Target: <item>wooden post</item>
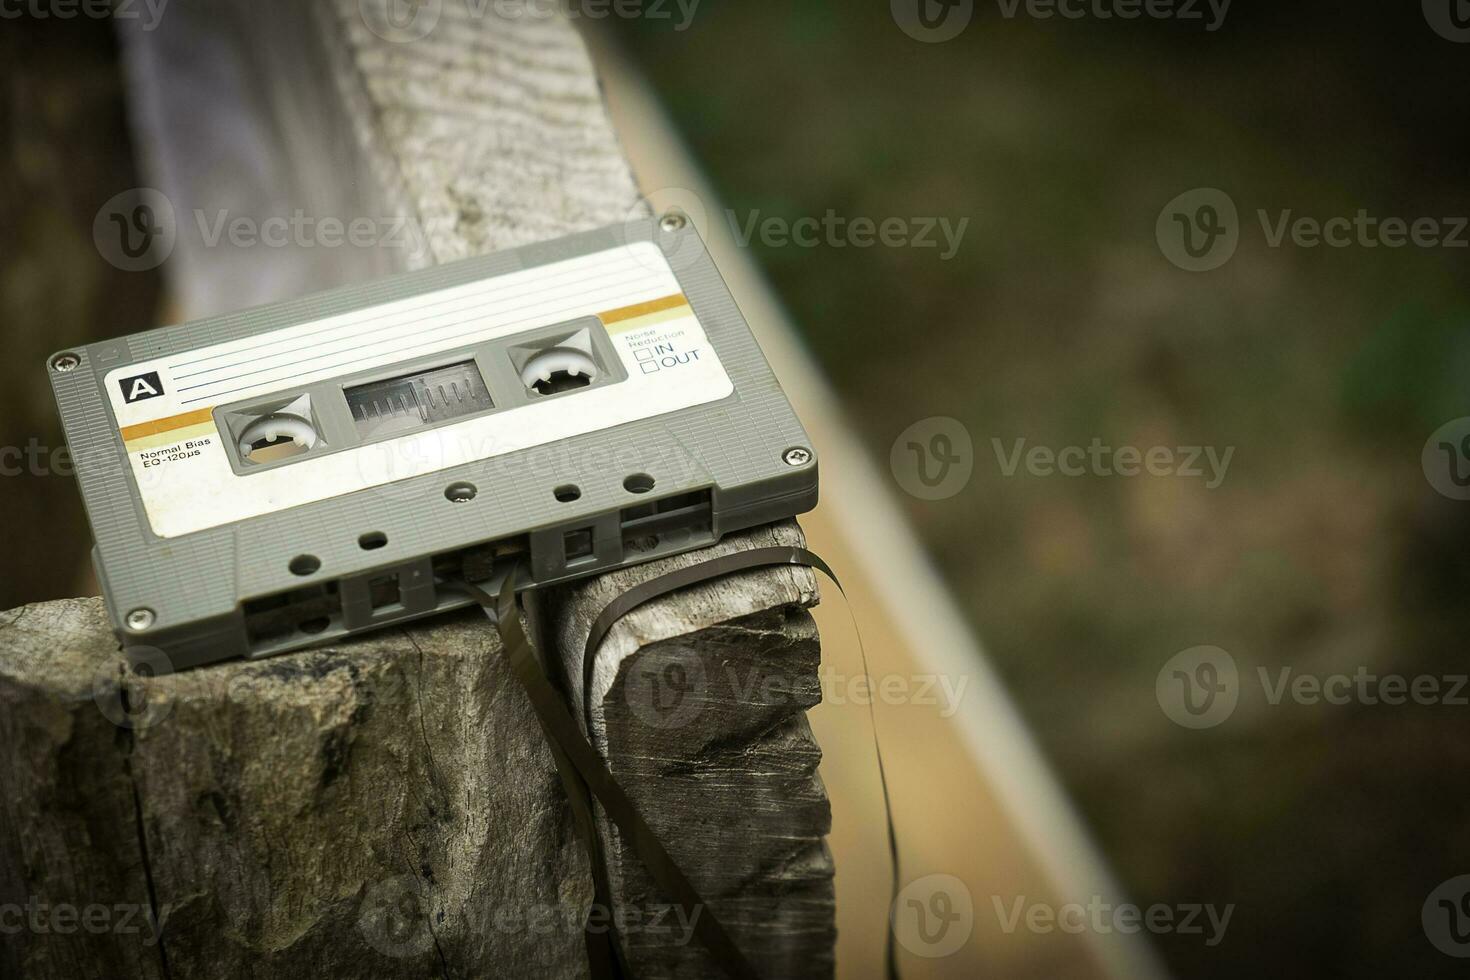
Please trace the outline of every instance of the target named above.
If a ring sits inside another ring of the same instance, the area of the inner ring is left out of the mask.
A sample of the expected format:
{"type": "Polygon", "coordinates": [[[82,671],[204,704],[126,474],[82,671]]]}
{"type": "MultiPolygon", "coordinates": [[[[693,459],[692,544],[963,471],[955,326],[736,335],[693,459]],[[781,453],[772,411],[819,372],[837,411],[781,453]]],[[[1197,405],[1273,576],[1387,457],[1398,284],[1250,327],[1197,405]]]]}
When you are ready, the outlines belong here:
{"type": "MultiPolygon", "coordinates": [[[[591,740],[609,760],[613,772],[765,977],[831,976],[835,937],[831,857],[823,838],[831,826],[828,802],[817,772],[820,755],[804,712],[820,700],[818,632],[806,608],[817,601],[816,582],[808,569],[742,572],[647,605],[628,614],[600,645],[593,671],[591,740]]],[[[718,555],[756,547],[805,545],[794,521],[728,538],[713,548],[558,588],[550,596],[549,632],[577,704],[584,698],[582,650],[592,621],[614,597],[654,575],[718,555]]],[[[719,970],[697,943],[669,944],[655,934],[636,932],[626,937],[641,976],[719,976],[719,970]]],[[[649,915],[664,899],[630,848],[604,823],[610,877],[619,900],[649,915]]]]}
{"type": "MultiPolygon", "coordinates": [[[[580,927],[591,896],[590,874],[549,751],[484,619],[466,613],[295,655],[149,678],[125,675],[99,600],[37,604],[0,615],[0,915],[0,973],[28,977],[268,977],[585,976],[580,927]]],[[[386,0],[304,3],[201,0],[171,7],[154,31],[124,35],[145,169],[174,206],[178,244],[164,268],[186,317],[205,314],[599,226],[642,212],[580,40],[560,16],[501,17],[495,4],[422,3],[435,22],[389,20],[386,0]],[[299,208],[307,219],[379,219],[377,244],[323,248],[309,237],[277,247],[206,236],[219,219],[289,217],[299,208]]],[[[592,738],[614,772],[764,976],[831,976],[834,936],[828,808],[803,710],[817,700],[816,583],[805,569],[756,570],[651,603],[624,618],[595,654],[592,738]],[[677,698],[661,686],[671,663],[683,667],[677,698]]],[[[640,977],[719,974],[612,829],[602,824],[623,940],[640,977]]],[[[682,555],[540,596],[555,664],[580,698],[581,652],[590,616],[629,583],[693,560],[682,555]]],[[[800,530],[793,522],[729,537],[711,552],[801,542],[800,530]]]]}

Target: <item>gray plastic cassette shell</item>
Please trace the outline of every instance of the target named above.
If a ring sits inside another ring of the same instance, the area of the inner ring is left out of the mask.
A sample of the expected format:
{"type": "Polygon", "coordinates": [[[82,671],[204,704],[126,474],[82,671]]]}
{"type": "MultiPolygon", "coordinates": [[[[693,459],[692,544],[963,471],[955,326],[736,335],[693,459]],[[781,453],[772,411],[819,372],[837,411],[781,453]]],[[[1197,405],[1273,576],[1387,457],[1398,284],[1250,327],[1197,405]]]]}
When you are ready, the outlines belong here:
{"type": "Polygon", "coordinates": [[[467,605],[471,600],[433,580],[431,558],[477,545],[526,537],[531,581],[538,587],[708,545],[729,532],[805,513],[817,502],[817,463],[808,438],[692,224],[670,232],[647,220],[622,225],[67,350],[81,360],[71,371],[48,369],[96,544],[92,557],[118,637],[138,656],[162,650],[175,670],[228,659],[271,655],[467,605]],[[112,369],[627,244],[650,240],[662,249],[735,388],[727,398],[564,440],[552,454],[543,446],[398,481],[390,494],[359,492],[165,540],[151,530],[103,381],[112,369]],[[246,629],[245,604],[319,585],[341,595],[341,611],[321,630],[254,644],[246,629]],[[703,491],[709,494],[709,532],[680,536],[676,527],[643,551],[626,548],[620,528],[627,508],[703,491]],[[363,611],[369,581],[397,575],[400,607],[384,614],[363,611]],[[566,533],[594,528],[595,554],[569,566],[564,554],[566,533]],[[654,491],[636,495],[623,487],[625,476],[641,471],[655,477],[654,491]],[[304,579],[287,568],[303,552],[320,558],[321,570],[304,579]],[[447,484],[473,482],[479,494],[466,504],[446,500],[447,484]],[[385,533],[387,545],[364,551],[358,537],[367,532],[385,533]],[[148,610],[152,622],[140,630],[125,625],[133,610],[148,610]],[[572,483],[582,492],[576,501],[557,500],[552,490],[572,483]]]}

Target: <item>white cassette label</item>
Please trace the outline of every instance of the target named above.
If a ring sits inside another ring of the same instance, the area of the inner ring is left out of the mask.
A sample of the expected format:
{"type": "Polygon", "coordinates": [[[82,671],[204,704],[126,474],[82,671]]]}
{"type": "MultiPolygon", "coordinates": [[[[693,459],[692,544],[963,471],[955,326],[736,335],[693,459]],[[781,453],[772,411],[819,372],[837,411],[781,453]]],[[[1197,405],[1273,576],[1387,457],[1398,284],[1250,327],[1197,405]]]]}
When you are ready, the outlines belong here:
{"type": "Polygon", "coordinates": [[[104,380],[149,523],[158,536],[174,537],[542,445],[728,397],[734,388],[660,250],[651,243],[641,242],[115,369],[104,380]],[[526,404],[401,436],[246,474],[236,473],[213,412],[217,407],[457,349],[586,316],[599,318],[628,377],[624,381],[591,387],[577,395],[526,404]]]}

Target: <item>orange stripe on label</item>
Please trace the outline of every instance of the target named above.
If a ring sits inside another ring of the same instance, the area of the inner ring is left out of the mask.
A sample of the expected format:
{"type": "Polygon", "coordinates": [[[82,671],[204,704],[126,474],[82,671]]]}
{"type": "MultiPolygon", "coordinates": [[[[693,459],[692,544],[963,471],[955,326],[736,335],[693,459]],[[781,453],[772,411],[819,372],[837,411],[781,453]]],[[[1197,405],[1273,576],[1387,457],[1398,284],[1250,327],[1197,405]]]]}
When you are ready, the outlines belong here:
{"type": "Polygon", "coordinates": [[[689,305],[685,294],[680,293],[653,300],[616,309],[598,314],[605,325],[653,313],[689,305]]]}
{"type": "Polygon", "coordinates": [[[211,420],[213,411],[212,407],[124,427],[120,430],[123,441],[126,442],[163,432],[194,425],[211,420]]]}

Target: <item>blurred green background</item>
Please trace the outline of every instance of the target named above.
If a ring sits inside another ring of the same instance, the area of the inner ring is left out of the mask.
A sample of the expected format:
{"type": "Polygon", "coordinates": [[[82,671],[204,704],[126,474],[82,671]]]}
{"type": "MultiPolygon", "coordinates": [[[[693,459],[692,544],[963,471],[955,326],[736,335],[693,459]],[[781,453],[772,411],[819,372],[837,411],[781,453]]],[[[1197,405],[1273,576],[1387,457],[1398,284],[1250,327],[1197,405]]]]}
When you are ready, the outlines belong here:
{"type": "Polygon", "coordinates": [[[1470,248],[1270,247],[1255,213],[1409,219],[1470,215],[1467,169],[1470,50],[1431,31],[1419,5],[1234,4],[1216,32],[1192,22],[1006,19],[991,2],[955,40],[922,44],[898,29],[886,3],[741,4],[704,0],[686,31],[649,19],[620,23],[621,37],[715,185],[736,226],[763,217],[969,218],[960,251],[945,262],[936,248],[750,246],[843,398],[851,419],[883,470],[896,436],[931,415],[958,418],[974,439],[975,476],[958,496],[926,503],[893,486],[1135,902],[1237,904],[1225,941],[1208,949],[1198,936],[1155,939],[1176,974],[1193,977],[1463,976],[1463,965],[1428,944],[1420,907],[1440,881],[1470,871],[1469,706],[1270,705],[1256,673],[1463,675],[1470,613],[1470,507],[1433,491],[1419,456],[1434,429],[1470,412],[1470,248]],[[1003,476],[991,439],[1009,451],[1018,437],[1032,445],[1235,446],[1223,484],[1179,477],[1003,476]],[[1155,676],[1174,653],[1205,643],[1229,650],[1243,674],[1240,708],[1219,728],[1190,732],[1168,721],[1155,698],[1155,676]],[[1240,248],[1212,272],[1183,272],[1161,254],[1154,225],[1167,201],[1197,186],[1226,190],[1241,213],[1240,248]]]}

